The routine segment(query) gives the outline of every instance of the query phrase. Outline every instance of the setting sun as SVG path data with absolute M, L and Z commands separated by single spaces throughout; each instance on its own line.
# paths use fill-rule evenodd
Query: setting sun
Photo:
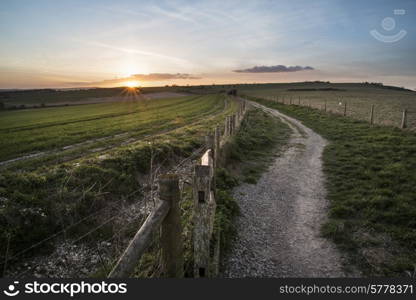
M 139 87 L 139 82 L 135 81 L 128 81 L 124 83 L 125 86 L 131 88 L 135 88 Z

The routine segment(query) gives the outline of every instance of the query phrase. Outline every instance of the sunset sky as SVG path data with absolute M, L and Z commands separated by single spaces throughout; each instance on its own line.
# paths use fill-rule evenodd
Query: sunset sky
M 62 1 L 30 0 L 0 0 L 0 88 L 27 88 L 105 86 L 119 86 L 129 82 L 136 82 L 143 86 L 171 84 L 194 84 L 264 82 L 283 82 L 313 80 L 329 80 L 335 82 L 347 82 L 374 81 L 416 89 L 416 0 L 392 1 L 291 0 L 261 1 L 152 1 L 124 0 L 114 1 L 74 0 Z M 370 30 L 376 30 L 385 37 L 394 36 L 404 30 L 406 34 L 396 42 L 382 42 L 371 35 Z

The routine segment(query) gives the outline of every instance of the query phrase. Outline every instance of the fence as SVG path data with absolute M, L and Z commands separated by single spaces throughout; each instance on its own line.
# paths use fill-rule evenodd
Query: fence
M 240 99 L 237 112 L 233 115 L 225 117 L 224 131 L 221 135 L 220 125 L 211 133 L 206 136 L 206 150 L 194 167 L 192 185 L 193 211 L 193 277 L 212 277 L 218 273 L 220 249 L 220 231 L 216 232 L 217 236 L 213 240 L 214 228 L 214 221 L 216 209 L 215 170 L 220 162 L 219 157 L 223 147 L 237 131 L 247 110 L 246 101 Z M 181 278 L 184 274 L 184 267 L 183 238 L 181 224 L 181 216 L 179 206 L 181 195 L 179 182 L 180 176 L 176 174 L 163 174 L 158 178 L 159 192 L 159 200 L 155 209 L 151 212 L 109 274 L 110 278 L 130 277 L 140 259 L 152 242 L 154 234 L 160 229 L 161 261 L 162 271 L 166 277 Z M 216 245 L 209 244 L 215 239 Z M 214 248 L 213 254 L 211 254 L 211 248 Z
M 295 96 L 265 96 L 264 98 L 268 100 L 277 102 L 288 105 L 294 105 L 307 107 L 322 110 L 326 112 L 348 116 L 362 120 L 366 120 L 371 124 L 390 125 L 404 129 L 405 128 L 416 129 L 416 111 L 401 107 L 396 107 L 384 105 L 377 105 L 373 103 L 365 103 L 361 101 L 346 100 L 341 98 L 331 99 L 332 100 L 322 99 L 311 99 L 307 97 Z

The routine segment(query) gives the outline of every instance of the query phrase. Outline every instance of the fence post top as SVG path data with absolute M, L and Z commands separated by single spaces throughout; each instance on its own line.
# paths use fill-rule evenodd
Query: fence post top
M 164 174 L 159 177 L 159 197 L 161 201 L 166 201 L 170 203 L 173 200 L 175 200 L 175 195 L 179 190 L 179 176 L 176 174 Z

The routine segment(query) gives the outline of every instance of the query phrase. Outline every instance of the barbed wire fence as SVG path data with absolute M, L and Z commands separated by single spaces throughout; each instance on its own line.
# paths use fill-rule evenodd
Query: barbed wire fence
M 151 158 L 150 174 L 148 176 L 149 180 L 147 185 L 141 187 L 123 198 L 109 204 L 71 224 L 62 228 L 58 231 L 27 247 L 10 256 L 8 246 L 4 257 L 3 270 L 3 277 L 7 275 L 8 267 L 19 260 L 22 259 L 22 263 L 26 259 L 30 262 L 31 258 L 26 256 L 29 252 L 42 247 L 49 242 L 59 243 L 59 238 L 65 247 L 70 248 L 79 244 L 91 236 L 103 227 L 119 220 L 125 220 L 129 215 L 134 214 L 135 220 L 139 216 L 139 223 L 144 221 L 146 217 L 155 206 L 154 201 L 146 201 L 149 199 L 154 199 L 157 193 L 153 188 L 156 184 L 160 175 L 166 171 L 179 174 L 182 166 L 197 158 L 206 148 L 206 144 L 196 149 L 188 156 L 180 160 L 179 162 L 167 169 L 162 167 L 170 161 L 172 161 L 172 155 L 168 155 L 156 164 Z M 92 220 L 97 217 L 108 214 L 109 212 L 111 216 L 102 220 L 98 224 L 87 231 L 69 239 L 67 236 L 67 232 Z M 98 254 L 103 250 L 103 245 L 119 237 L 122 232 L 125 231 L 125 227 L 121 225 L 121 229 L 117 230 L 109 237 L 104 240 L 98 242 L 96 246 L 89 245 L 87 250 L 83 252 L 84 256 L 91 254 Z M 36 259 L 33 265 L 27 262 L 25 270 L 21 272 L 12 270 L 10 274 L 17 278 L 27 275 L 31 275 L 37 269 L 44 267 L 43 262 L 36 264 Z M 134 197 L 138 194 L 143 195 L 139 200 L 128 206 L 124 205 L 128 199 Z M 137 208 L 132 211 L 132 206 L 139 206 L 140 214 L 136 214 Z M 117 248 L 120 250 L 126 245 L 121 245 Z M 105 267 L 104 260 L 100 264 Z M 78 274 L 75 270 L 74 274 Z M 121 251 L 114 251 L 116 253 Z

